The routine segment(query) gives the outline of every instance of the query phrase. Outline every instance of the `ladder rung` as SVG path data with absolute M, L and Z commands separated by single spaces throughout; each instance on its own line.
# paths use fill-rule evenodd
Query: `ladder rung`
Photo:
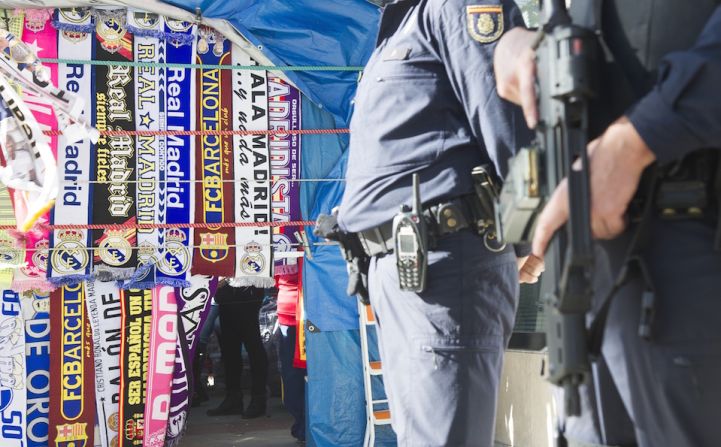
M 380 361 L 370 361 L 369 364 L 371 374 L 376 375 L 382 374 L 382 362 Z
M 376 424 L 386 423 L 390 423 L 391 417 L 390 410 L 379 410 L 373 412 L 373 416 L 375 421 L 376 421 Z
M 376 323 L 374 313 L 370 305 L 365 305 L 366 318 L 367 324 L 371 325 Z
M 378 400 L 373 400 L 372 403 L 373 405 L 386 404 L 388 403 L 388 399 L 380 399 Z

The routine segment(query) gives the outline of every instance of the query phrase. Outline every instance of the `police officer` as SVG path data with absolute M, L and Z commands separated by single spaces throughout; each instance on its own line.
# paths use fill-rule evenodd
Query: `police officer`
M 597 250 L 595 304 L 610 293 L 610 304 L 601 351 L 601 372 L 606 366 L 611 380 L 601 373 L 595 377 L 601 391 L 590 400 L 600 412 L 585 412 L 582 418 L 597 416 L 594 421 L 568 419 L 565 428 L 568 441 L 600 444 L 654 446 L 721 446 L 721 427 L 718 416 L 721 405 L 721 298 L 721 234 L 719 224 L 721 117 L 721 1 L 658 1 L 574 0 L 570 12 L 577 24 L 597 26 L 608 58 L 601 72 L 602 87 L 594 114 L 597 136 L 590 144 L 591 224 L 594 236 L 600 240 Z M 496 48 L 495 67 L 500 95 L 522 105 L 529 125 L 534 127 L 538 119 L 535 101 L 533 33 L 520 28 L 509 31 Z M 566 184 L 559 185 L 539 219 L 532 252 L 542 257 L 553 234 L 568 220 L 568 197 Z M 639 223 L 629 223 L 630 203 L 646 187 L 641 174 L 654 168 L 660 177 L 643 201 L 652 200 L 650 214 Z M 647 270 L 634 269 L 614 294 L 607 287 L 620 277 L 621 268 L 628 265 L 629 245 L 638 246 L 639 262 Z M 608 400 L 612 400 L 620 395 L 620 409 L 610 410 Z M 650 323 L 650 334 L 640 330 L 640 322 Z
M 377 315 L 385 386 L 389 397 L 392 424 L 401 446 L 492 446 L 495 409 L 503 352 L 511 333 L 517 302 L 519 275 L 513 248 L 494 245 L 490 234 L 475 231 L 477 219 L 491 217 L 474 214 L 472 168 L 485 163 L 498 177 L 506 174 L 508 158 L 530 138 L 520 108 L 500 99 L 496 92 L 492 64 L 493 51 L 504 30 L 523 25 L 521 14 L 512 0 L 400 0 L 384 7 L 376 48 L 368 62 L 358 88 L 352 122 L 346 187 L 337 222 L 344 231 L 358 233 L 371 259 L 368 282 L 371 305 Z M 420 175 L 423 206 L 431 241 L 426 291 L 419 293 L 401 290 L 393 249 L 391 223 L 401 204 L 411 205 L 413 173 Z M 535 258 L 520 258 L 524 279 L 535 282 L 541 267 Z

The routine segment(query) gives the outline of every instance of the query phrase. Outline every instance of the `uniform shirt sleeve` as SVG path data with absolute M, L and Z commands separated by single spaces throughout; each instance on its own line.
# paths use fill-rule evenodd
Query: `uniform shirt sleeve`
M 430 8 L 436 43 L 454 92 L 462 105 L 474 138 L 479 142 L 479 150 L 485 149 L 496 167 L 499 176 L 504 177 L 507 172 L 508 160 L 521 147 L 529 143 L 532 135 L 526 125 L 520 108 L 500 98 L 497 94 L 493 69 L 493 54 L 501 34 L 517 26 L 525 26 L 520 10 L 512 0 L 493 1 L 475 0 L 438 0 L 428 2 L 436 8 Z M 488 29 L 488 18 L 492 18 L 495 28 L 484 34 Z M 494 8 L 502 11 L 502 16 L 493 12 Z M 491 12 L 481 19 L 484 9 Z
M 671 53 L 664 58 L 659 69 L 659 79 L 654 89 L 639 102 L 628 114 L 630 120 L 644 141 L 654 153 L 661 164 L 681 159 L 684 155 L 701 148 L 721 148 L 721 7 L 717 7 L 694 46 L 686 51 Z

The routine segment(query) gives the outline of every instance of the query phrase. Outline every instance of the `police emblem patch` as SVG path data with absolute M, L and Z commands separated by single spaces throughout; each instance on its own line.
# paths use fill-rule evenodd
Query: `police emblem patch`
M 466 7 L 467 25 L 468 31 L 472 38 L 481 43 L 490 43 L 499 39 L 504 30 L 503 11 L 502 6 L 498 5 L 474 5 Z

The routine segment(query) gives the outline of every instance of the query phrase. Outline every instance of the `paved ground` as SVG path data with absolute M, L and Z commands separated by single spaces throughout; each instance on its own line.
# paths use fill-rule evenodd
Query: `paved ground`
M 295 447 L 299 446 L 289 432 L 292 421 L 291 416 L 283 409 L 279 398 L 270 398 L 268 412 L 270 416 L 249 420 L 243 419 L 239 416 L 210 417 L 206 415 L 207 409 L 217 406 L 220 402 L 220 397 L 214 397 L 199 407 L 193 408 L 189 416 L 187 433 L 180 445 L 180 447 L 276 447 Z

